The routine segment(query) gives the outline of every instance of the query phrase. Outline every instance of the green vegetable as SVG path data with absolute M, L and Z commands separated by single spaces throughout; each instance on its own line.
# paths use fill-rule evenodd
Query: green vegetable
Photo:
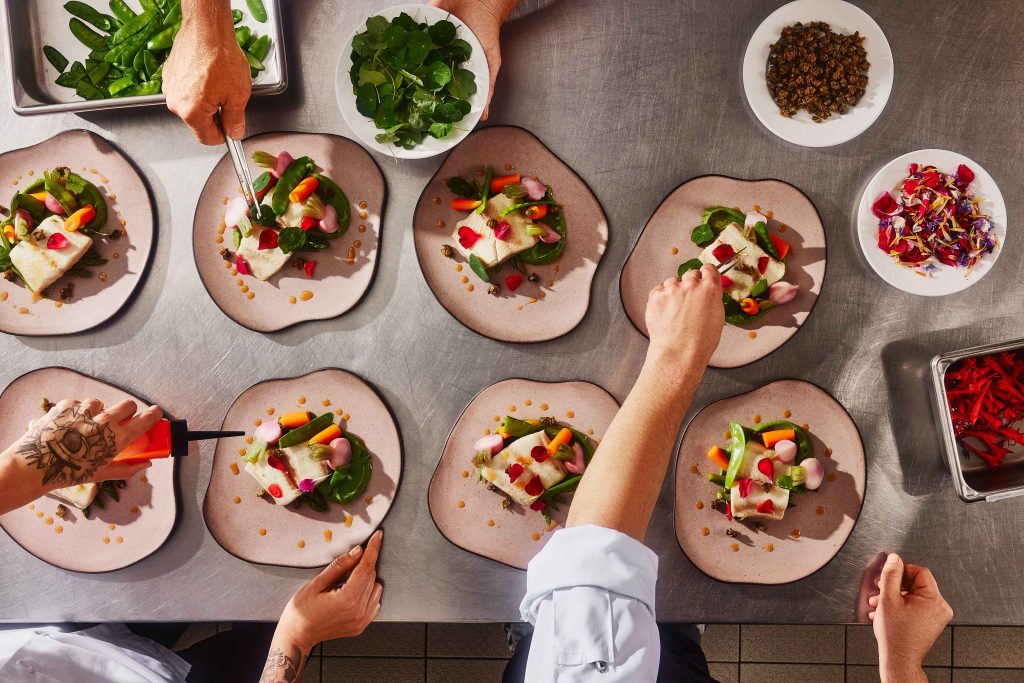
M 59 85 L 66 87 L 75 88 L 80 80 L 86 77 L 87 73 L 85 68 L 81 63 L 76 61 L 71 66 L 68 70 L 58 76 L 55 82 Z
M 745 222 L 746 218 L 744 214 L 731 208 L 719 206 L 706 208 L 702 216 L 703 223 L 709 225 L 714 230 L 716 234 L 732 223 L 736 223 L 742 226 Z
M 234 249 L 239 249 L 242 238 L 242 235 L 240 230 L 237 227 L 232 230 L 232 236 Z
M 74 37 L 87 47 L 94 50 L 104 50 L 107 46 L 106 38 L 92 30 L 86 24 L 76 17 L 73 17 L 69 22 L 69 28 Z
M 533 425 L 525 421 L 517 419 L 511 416 L 506 416 L 499 425 L 499 430 L 513 437 L 517 438 L 531 434 L 540 431 L 544 429 L 543 425 Z
M 296 502 L 305 502 L 313 510 L 317 512 L 325 512 L 330 508 L 327 499 L 327 493 L 329 486 L 329 479 L 324 479 L 313 491 L 303 494 Z
M 245 462 L 255 464 L 266 452 L 268 445 L 266 442 L 255 438 L 247 450 L 244 456 Z
M 158 11 L 154 10 L 148 10 L 124 23 L 114 32 L 110 38 L 110 44 L 116 46 L 126 41 L 147 28 L 153 20 L 158 17 Z
M 806 472 L 805 468 L 798 466 L 791 466 L 788 471 L 788 477 L 794 486 L 803 485 L 806 481 Z
M 123 0 L 110 0 L 108 4 L 111 11 L 119 21 L 123 23 L 129 21 L 137 15 Z
M 255 20 L 261 23 L 266 23 L 268 19 L 268 15 L 266 9 L 262 0 L 246 0 L 247 7 Z
M 16 194 L 11 203 L 10 212 L 12 215 L 19 209 L 25 210 L 32 216 L 33 220 L 36 225 L 53 213 L 41 202 L 29 194 Z
M 520 262 L 532 265 L 544 265 L 552 263 L 561 257 L 567 243 L 567 228 L 563 212 L 556 208 L 548 213 L 541 221 L 556 231 L 562 237 L 559 241 L 551 244 L 539 242 L 529 249 L 516 255 Z M 547 196 L 551 198 L 551 194 L 549 189 Z
M 756 282 L 754 286 L 751 290 L 750 296 L 755 299 L 763 297 L 768 291 L 769 287 L 766 279 L 762 278 Z
M 787 420 L 773 420 L 756 426 L 753 431 L 757 434 L 761 434 L 768 431 L 787 429 L 793 430 L 796 436 L 797 454 L 795 461 L 797 465 L 805 459 L 813 457 L 813 444 L 807 430 Z
M 245 49 L 252 40 L 252 33 L 251 29 L 245 26 L 240 27 L 235 29 L 234 34 L 235 32 L 236 41 L 242 49 Z
M 681 264 L 677 270 L 677 274 L 680 278 L 685 273 L 692 270 L 698 270 L 705 264 L 698 258 L 693 258 Z
M 720 474 L 710 473 L 708 476 L 708 480 L 712 483 L 717 484 L 724 487 L 725 483 L 725 475 Z
M 466 198 L 474 198 L 478 195 L 479 191 L 473 184 L 460 177 L 453 177 L 446 180 L 446 185 L 452 193 L 459 197 Z
M 108 212 L 106 202 L 99 190 L 94 184 L 73 172 L 69 172 L 65 186 L 76 194 L 81 205 L 92 205 L 96 215 L 85 225 L 81 227 L 79 231 L 88 235 L 97 235 L 106 223 Z
M 267 56 L 271 48 L 271 38 L 267 35 L 262 35 L 251 41 L 247 47 L 248 53 L 258 60 L 263 61 Z
M 489 283 L 490 279 L 486 269 L 476 254 L 470 254 L 469 263 L 471 270 L 484 282 Z
M 278 443 L 278 448 L 283 449 L 305 442 L 312 438 L 332 424 L 334 417 L 332 413 L 324 413 L 302 426 L 285 433 L 280 439 Z
M 482 214 L 485 208 L 489 197 L 491 181 L 493 177 L 493 171 L 491 167 L 487 165 L 482 185 L 481 183 L 480 205 L 474 210 L 478 214 Z M 505 215 L 503 212 L 499 215 Z
M 52 46 L 47 45 L 43 47 L 44 55 L 54 68 L 61 72 L 68 66 L 69 62 L 67 58 L 62 53 Z
M 52 171 L 46 171 L 44 174 L 44 185 L 46 190 L 62 207 L 66 215 L 71 216 L 79 207 L 77 199 L 63 184 L 57 181 L 57 177 Z
M 691 231 L 691 241 L 695 244 L 703 246 L 709 243 L 715 239 L 715 231 L 711 226 L 705 223 L 698 226 Z
M 724 483 L 725 488 L 731 488 L 733 485 L 741 467 L 744 457 L 746 449 L 746 436 L 743 426 L 734 422 L 729 423 L 730 437 L 730 442 L 729 449 L 730 455 L 729 466 L 726 472 Z
M 232 16 L 233 24 L 237 24 L 241 22 L 244 18 L 244 14 L 241 10 L 233 9 L 232 12 Z
M 106 77 L 109 72 L 111 67 L 110 63 L 101 61 L 87 71 L 87 76 L 90 82 L 94 85 L 99 85 Z
M 523 210 L 532 206 L 545 205 L 556 205 L 556 202 L 550 199 L 545 199 L 545 200 L 525 202 L 524 203 L 514 204 L 501 210 L 498 215 L 501 216 L 505 216 L 516 211 Z
M 349 432 L 343 435 L 349 442 L 352 448 L 352 458 L 350 462 L 334 471 L 328 487 L 329 497 L 336 502 L 343 505 L 348 503 L 360 496 L 366 490 L 372 471 L 372 458 L 362 439 Z
M 103 31 L 109 32 L 115 30 L 117 25 L 117 21 L 114 17 L 101 13 L 91 6 L 83 2 L 76 0 L 71 0 L 64 4 L 64 8 L 72 15 L 79 18 Z
M 278 246 L 284 254 L 289 254 L 301 249 L 306 246 L 307 238 L 307 232 L 296 226 L 289 226 L 281 229 L 278 233 Z
M 780 255 L 775 245 L 770 238 L 766 224 L 762 221 L 758 221 L 754 227 L 757 244 L 773 259 L 777 261 L 781 261 Z
M 266 68 L 264 64 L 258 59 L 249 53 L 242 51 L 250 67 L 250 71 L 258 73 L 264 71 Z
M 331 179 L 319 173 L 315 172 L 311 175 L 318 180 L 318 187 L 315 193 L 326 203 L 332 206 L 336 210 L 339 229 L 336 233 L 322 233 L 326 238 L 333 239 L 340 236 L 346 232 L 349 226 L 351 218 L 351 210 L 349 201 L 343 190 Z
M 172 25 L 160 31 L 147 41 L 146 46 L 147 50 L 161 50 L 172 48 L 174 38 L 180 28 L 180 24 L 172 24 Z
M 294 160 L 292 162 L 281 176 L 273 191 L 271 205 L 277 215 L 283 215 L 287 209 L 289 202 L 289 196 L 299 182 L 312 173 L 315 167 L 314 163 L 307 155 Z

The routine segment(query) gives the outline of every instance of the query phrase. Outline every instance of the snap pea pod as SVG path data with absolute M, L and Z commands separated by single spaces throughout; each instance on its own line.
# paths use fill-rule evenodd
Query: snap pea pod
M 343 505 L 348 503 L 360 496 L 368 484 L 372 471 L 372 458 L 362 439 L 351 433 L 347 433 L 343 436 L 350 442 L 352 453 L 352 459 L 348 464 L 338 468 L 331 477 L 328 489 L 330 498 L 336 502 Z
M 351 215 L 350 204 L 343 190 L 331 179 L 319 173 L 315 172 L 311 175 L 318 180 L 317 194 L 336 210 L 339 229 L 336 233 L 325 233 L 325 237 L 332 239 L 344 234 L 349 227 Z
M 127 22 L 137 16 L 135 12 L 122 0 L 109 0 L 108 5 L 111 11 L 118 20 L 123 23 Z
M 159 73 L 162 65 L 158 63 L 155 56 L 148 50 L 143 50 L 141 54 L 143 54 L 143 63 L 145 71 L 151 79 Z
M 781 261 L 780 255 L 775 245 L 771 239 L 766 224 L 762 221 L 758 221 L 754 227 L 757 244 L 773 259 L 777 261 Z
M 255 20 L 261 23 L 266 23 L 268 19 L 268 15 L 266 9 L 262 0 L 247 0 L 247 7 Z
M 88 80 L 95 86 L 99 86 L 106 77 L 109 72 L 112 65 L 110 63 L 101 61 L 87 71 Z
M 72 186 L 79 200 L 82 205 L 92 205 L 95 212 L 94 218 L 88 223 L 80 228 L 81 232 L 88 234 L 96 234 L 103 228 L 107 220 L 107 206 L 105 200 L 97 187 L 92 183 L 76 173 L 70 172 L 67 185 Z
M 52 173 L 46 172 L 44 175 L 44 185 L 46 192 L 52 196 L 60 205 L 64 210 L 66 215 L 70 216 L 80 207 L 74 194 L 70 191 L 56 179 Z
M 251 29 L 245 26 L 242 26 L 235 29 L 234 34 L 235 32 L 236 41 L 244 50 L 252 40 L 252 33 Z
M 36 224 L 45 219 L 50 212 L 45 205 L 30 194 L 24 193 L 20 193 L 15 195 L 11 202 L 10 211 L 12 216 L 16 210 L 21 209 L 27 211 L 32 217 Z
M 132 86 L 121 93 L 121 96 L 125 97 L 148 96 L 159 94 L 163 85 L 161 80 L 156 79 L 147 81 Z
M 134 77 L 126 75 L 119 78 L 108 85 L 107 89 L 110 95 L 113 96 L 117 95 L 130 87 L 134 86 Z
M 146 46 L 147 50 L 161 50 L 172 48 L 174 38 L 180 27 L 180 23 L 175 23 L 157 33 L 147 41 Z
M 44 184 L 45 180 L 43 176 L 38 177 L 23 190 L 22 192 L 26 194 L 31 194 L 39 192 L 45 190 Z
M 144 11 L 158 11 L 159 7 L 154 0 L 139 0 L 141 6 Z
M 59 72 L 63 72 L 69 63 L 68 59 L 54 47 L 48 45 L 43 47 L 44 54 L 47 59 Z
M 724 482 L 725 488 L 731 488 L 733 485 L 741 467 L 745 455 L 746 447 L 746 435 L 742 425 L 734 422 L 729 424 L 730 436 L 730 459 Z
M 232 14 L 233 24 L 238 24 L 243 20 L 244 16 L 243 12 L 237 9 L 233 9 Z
M 247 48 L 248 53 L 260 61 L 264 60 L 270 51 L 271 44 L 271 40 L 268 35 L 264 35 L 258 37 L 249 44 Z
M 76 86 L 76 94 L 81 97 L 87 100 L 103 99 L 104 95 L 88 78 L 81 79 Z
M 153 20 L 159 18 L 159 12 L 156 10 L 149 10 L 139 15 L 124 23 L 110 38 L 111 45 L 119 45 L 140 32 L 146 29 Z
M 274 188 L 271 205 L 276 215 L 283 215 L 288 208 L 290 192 L 295 189 L 296 185 L 313 172 L 315 166 L 313 162 L 307 155 L 293 161 L 287 168 Z
M 552 200 L 547 199 L 539 201 L 527 202 L 512 205 L 503 209 L 499 212 L 499 216 L 505 216 L 516 211 L 528 208 L 532 206 L 545 205 L 556 205 L 556 202 Z
M 251 71 L 258 73 L 264 71 L 266 68 L 264 64 L 260 60 L 256 58 L 248 52 L 243 52 L 246 58 L 249 65 Z
M 106 38 L 92 30 L 86 24 L 76 17 L 73 17 L 69 22 L 69 28 L 74 37 L 87 47 L 94 50 L 104 50 L 107 46 Z
M 76 0 L 71 0 L 64 4 L 64 8 L 72 15 L 79 18 L 103 31 L 110 32 L 116 29 L 117 24 L 117 20 L 109 15 L 100 12 L 91 6 L 83 2 Z
M 320 432 L 329 427 L 333 423 L 334 417 L 332 413 L 324 413 L 302 426 L 288 432 L 279 439 L 278 448 L 287 448 L 307 441 L 315 436 Z
M 168 11 L 162 22 L 163 26 L 168 27 L 181 22 L 182 18 L 182 13 L 180 3 L 175 3 Z
M 79 62 L 75 62 L 68 71 L 66 71 L 59 76 L 55 82 L 64 87 L 75 88 L 80 80 L 86 77 L 87 73 L 83 65 Z

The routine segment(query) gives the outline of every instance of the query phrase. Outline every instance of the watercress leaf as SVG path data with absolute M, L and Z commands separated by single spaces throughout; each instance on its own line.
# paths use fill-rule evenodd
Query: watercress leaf
M 376 89 L 370 83 L 357 87 L 356 105 L 358 112 L 364 116 L 372 118 L 375 116 L 378 108 L 378 97 Z
M 474 198 L 479 194 L 473 184 L 460 177 L 452 177 L 447 180 L 446 184 L 450 191 L 457 196 L 465 198 Z
M 376 135 L 375 139 L 378 143 L 382 143 L 392 142 L 396 140 L 399 131 L 407 127 L 408 124 L 398 124 L 387 129 L 383 132 Z
M 490 279 L 485 267 L 476 255 L 477 254 L 471 254 L 469 258 L 469 264 L 473 272 L 483 281 L 489 283 Z
M 278 238 L 278 245 L 282 252 L 287 253 L 291 253 L 303 247 L 306 242 L 306 232 L 298 227 L 286 227 L 279 231 Z
M 419 29 L 420 25 L 407 13 L 403 12 L 393 20 L 393 25 L 398 26 L 407 31 L 413 31 Z
M 434 61 L 427 66 L 426 71 L 426 80 L 428 83 L 427 88 L 434 91 L 440 90 L 451 80 L 452 76 L 451 70 L 448 65 L 440 61 Z
M 445 52 L 453 59 L 460 61 L 464 61 L 469 59 L 472 52 L 472 48 L 468 42 L 462 39 L 457 38 L 449 45 L 445 48 Z
M 380 86 L 387 82 L 387 77 L 379 71 L 373 69 L 368 66 L 364 66 L 359 72 L 358 77 L 358 85 L 361 86 L 367 84 L 374 86 Z
M 474 75 L 470 70 L 458 68 L 454 71 L 452 79 L 447 86 L 447 91 L 454 97 L 461 100 L 469 100 L 477 91 L 477 86 Z
M 365 34 L 357 34 L 353 39 L 353 52 L 357 55 L 365 59 L 371 58 L 375 51 L 374 47 L 371 44 L 371 39 Z
M 264 227 L 275 227 L 276 225 L 277 216 L 272 207 L 266 204 L 261 204 L 259 214 L 252 210 L 251 222 Z
M 431 136 L 438 139 L 442 139 L 450 135 L 454 129 L 454 124 L 434 121 L 429 127 L 428 131 Z
M 713 228 L 707 224 L 701 224 L 693 229 L 691 233 L 691 241 L 695 244 L 702 246 L 714 240 L 716 234 Z
M 681 264 L 678 269 L 677 274 L 680 278 L 685 273 L 692 270 L 699 270 L 703 266 L 703 262 L 697 258 L 693 258 Z
M 456 27 L 451 21 L 443 20 L 436 23 L 428 28 L 429 36 L 436 45 L 443 46 L 448 45 L 455 39 L 456 33 Z
M 421 88 L 417 88 L 413 93 L 412 97 L 412 101 L 415 108 L 422 112 L 428 113 L 432 113 L 438 102 L 437 95 Z
M 396 51 L 406 46 L 408 39 L 409 31 L 401 26 L 395 21 L 385 30 L 384 37 L 384 41 L 387 48 L 393 51 Z
M 407 52 L 407 68 L 414 68 L 420 66 L 424 61 L 431 50 L 432 44 L 430 36 L 424 31 L 417 30 L 410 33 L 408 37 L 406 46 Z
M 435 108 L 432 117 L 435 121 L 443 123 L 455 123 L 461 120 L 464 116 L 464 112 L 455 104 L 460 101 L 455 100 L 440 103 Z
M 375 125 L 379 128 L 386 130 L 398 125 L 399 122 L 398 115 L 395 110 L 395 104 L 393 98 L 385 98 L 380 104 L 374 118 Z
M 389 25 L 389 21 L 385 18 L 381 16 L 373 16 L 367 19 L 366 23 L 367 33 L 359 35 L 366 35 L 369 40 L 376 42 L 382 42 L 386 31 Z

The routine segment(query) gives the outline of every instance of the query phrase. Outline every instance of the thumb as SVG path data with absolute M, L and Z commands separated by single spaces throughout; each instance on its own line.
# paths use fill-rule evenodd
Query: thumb
M 246 100 L 239 102 L 234 99 L 230 99 L 222 105 L 221 114 L 221 118 L 224 129 L 227 136 L 235 140 L 240 140 L 244 138 L 246 129 L 245 110 Z
M 357 545 L 349 553 L 337 557 L 322 571 L 310 581 L 310 585 L 318 592 L 326 592 L 342 581 L 343 577 L 358 564 L 363 551 L 362 547 Z
M 902 598 L 901 592 L 904 567 L 902 559 L 896 553 L 890 553 L 882 569 L 879 580 L 880 598 L 880 606 L 884 604 L 897 604 Z

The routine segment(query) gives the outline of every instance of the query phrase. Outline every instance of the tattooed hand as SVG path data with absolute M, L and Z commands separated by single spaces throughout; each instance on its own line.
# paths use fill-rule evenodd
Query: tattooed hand
M 9 497 L 0 505 L 0 513 L 19 506 L 49 491 L 76 484 L 128 478 L 146 467 L 150 463 L 127 463 L 111 462 L 116 454 L 155 425 L 163 415 L 159 407 L 149 407 L 136 416 L 137 405 L 131 400 L 122 401 L 106 410 L 100 401 L 93 399 L 84 402 L 65 400 L 53 405 L 45 415 L 31 423 L 26 433 L 0 456 L 0 487 L 17 494 Z

